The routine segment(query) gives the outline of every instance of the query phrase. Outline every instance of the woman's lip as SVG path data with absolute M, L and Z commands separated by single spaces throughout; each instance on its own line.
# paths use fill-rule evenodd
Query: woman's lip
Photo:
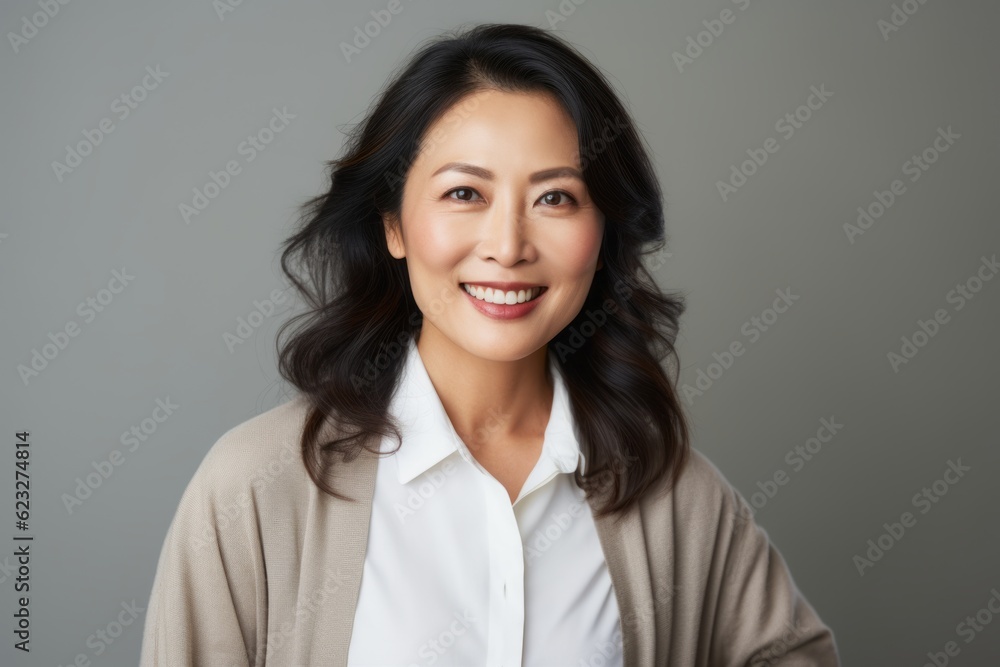
M 483 282 L 467 281 L 463 281 L 459 283 L 460 286 L 465 285 L 479 286 L 486 288 L 499 289 L 505 291 L 516 291 L 525 290 L 537 287 L 545 288 L 545 285 L 536 284 L 524 282 L 509 282 L 487 281 Z
M 545 295 L 548 289 L 544 286 L 533 300 L 512 304 L 500 304 L 478 299 L 472 295 L 463 287 L 462 290 L 473 307 L 483 314 L 493 319 L 500 320 L 514 320 L 525 316 L 534 310 Z
M 496 291 L 506 292 L 511 291 L 518 292 L 523 291 L 528 292 L 532 289 L 537 289 L 538 293 L 532 301 L 535 300 L 547 292 L 548 287 L 544 285 L 529 285 L 525 283 L 514 283 L 521 285 L 526 285 L 525 287 L 513 288 L 502 288 L 504 289 L 492 288 Z M 460 289 L 467 294 L 469 293 L 466 285 L 478 287 L 489 288 L 494 284 L 504 284 L 502 283 L 465 283 L 459 283 Z

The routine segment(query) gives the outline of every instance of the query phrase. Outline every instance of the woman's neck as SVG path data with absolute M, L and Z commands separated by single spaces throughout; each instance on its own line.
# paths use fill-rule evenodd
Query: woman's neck
M 540 437 L 544 434 L 551 411 L 554 387 L 548 367 L 547 348 L 543 347 L 523 358 L 509 361 L 482 358 L 460 347 L 425 322 L 415 345 L 430 379 L 453 426 L 470 448 L 474 445 L 479 449 Z

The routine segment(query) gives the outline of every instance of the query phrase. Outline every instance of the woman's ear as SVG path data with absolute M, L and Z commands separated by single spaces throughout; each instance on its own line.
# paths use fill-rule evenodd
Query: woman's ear
M 382 217 L 388 250 L 393 257 L 397 259 L 401 259 L 405 257 L 405 248 L 402 242 L 401 233 L 401 227 L 397 218 L 390 214 L 384 214 Z

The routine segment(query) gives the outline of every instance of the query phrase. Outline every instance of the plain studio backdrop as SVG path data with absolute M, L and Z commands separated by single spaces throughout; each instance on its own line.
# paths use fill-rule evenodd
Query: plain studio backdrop
M 446 29 L 477 22 L 523 22 L 560 32 L 609 75 L 649 143 L 666 200 L 668 248 L 649 262 L 659 284 L 689 297 L 678 343 L 684 401 L 694 423 L 694 442 L 756 508 L 756 517 L 786 559 L 797 583 L 835 634 L 845 665 L 954 664 L 995 665 L 1000 644 L 1000 562 L 997 407 L 1000 232 L 995 201 L 1000 153 L 997 26 L 1000 6 L 983 0 L 774 1 L 752 0 L 485 2 L 418 0 L 347 2 L 233 0 L 174 2 L 16 0 L 3 3 L 3 93 L 0 265 L 3 472 L 6 547 L 0 550 L 1 663 L 7 665 L 136 664 L 158 554 L 182 491 L 210 446 L 229 428 L 288 399 L 272 350 L 278 325 L 301 307 L 279 272 L 276 248 L 291 229 L 298 203 L 326 189 L 324 161 L 338 156 L 347 127 L 361 119 L 372 97 L 415 47 Z M 30 655 L 14 649 L 19 577 L 14 536 L 30 534 Z M 23 430 L 29 437 L 30 519 L 26 532 L 15 526 L 16 439 Z

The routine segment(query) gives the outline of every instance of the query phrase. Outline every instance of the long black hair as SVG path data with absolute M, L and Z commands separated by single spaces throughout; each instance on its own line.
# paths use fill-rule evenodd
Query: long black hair
M 378 454 L 380 439 L 392 435 L 402 447 L 400 427 L 387 411 L 403 366 L 406 344 L 421 328 L 422 316 L 413 299 L 405 261 L 388 253 L 383 214 L 398 221 L 407 170 L 427 141 L 426 130 L 448 110 L 460 109 L 470 94 L 487 89 L 553 94 L 574 121 L 579 139 L 579 158 L 589 195 L 606 219 L 600 254 L 602 263 L 579 315 L 547 344 L 563 372 L 587 463 L 587 474 L 574 473 L 575 482 L 591 496 L 608 494 L 595 515 L 623 511 L 656 487 L 667 489 L 675 483 L 689 455 L 689 431 L 676 386 L 660 363 L 671 354 L 676 361 L 674 344 L 685 298 L 661 291 L 641 260 L 665 246 L 662 195 L 644 144 L 632 119 L 601 72 L 563 40 L 539 28 L 514 24 L 484 24 L 456 29 L 422 46 L 378 95 L 362 122 L 351 129 L 342 158 L 329 161 L 330 190 L 303 203 L 299 228 L 282 244 L 281 267 L 309 308 L 284 324 L 278 333 L 279 370 L 310 402 L 301 440 L 302 457 L 311 479 L 325 492 L 348 501 L 325 480 L 326 467 L 355 458 L 364 450 Z M 336 424 L 340 432 L 325 443 L 320 433 L 326 423 Z M 288 327 L 296 327 L 288 341 L 279 342 Z

